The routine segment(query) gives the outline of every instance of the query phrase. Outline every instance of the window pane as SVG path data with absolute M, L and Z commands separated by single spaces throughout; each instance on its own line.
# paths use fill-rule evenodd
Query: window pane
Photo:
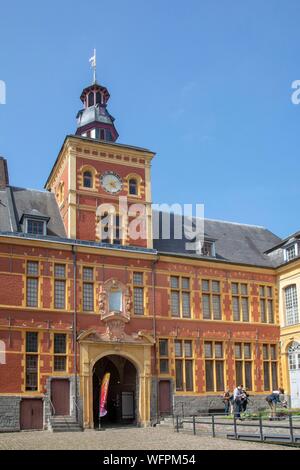
M 168 359 L 160 359 L 160 373 L 168 373 L 169 371 L 169 363 Z
M 66 356 L 54 356 L 54 371 L 65 371 L 66 369 Z
M 249 321 L 249 313 L 248 298 L 244 298 L 244 296 L 241 300 L 242 306 L 242 315 L 244 323 Z
M 38 333 L 34 332 L 27 332 L 26 335 L 26 352 L 38 352 Z
M 188 292 L 182 292 L 182 316 L 186 318 L 187 318 L 191 317 L 190 304 L 190 293 Z
M 168 356 L 168 340 L 166 339 L 162 339 L 160 340 L 159 341 L 159 355 L 162 356 Z
M 134 287 L 134 313 L 137 315 L 143 315 L 144 311 L 144 289 L 141 287 Z
M 171 276 L 171 287 L 174 288 L 179 288 L 179 277 L 175 276 Z
M 219 391 L 224 391 L 225 387 L 224 386 L 224 365 L 223 361 L 216 361 L 216 390 Z
M 38 388 L 38 356 L 36 355 L 26 355 L 26 390 L 36 391 Z
M 276 360 L 277 358 L 277 350 L 276 345 L 270 345 L 270 349 L 271 357 L 272 360 Z
M 44 226 L 45 222 L 44 221 L 40 221 L 29 219 L 27 221 L 27 233 L 32 234 L 44 235 Z
M 263 286 L 259 286 L 259 295 L 262 297 L 266 296 L 265 295 L 265 287 Z
M 298 303 L 296 285 L 291 285 L 286 288 L 285 291 L 286 314 L 286 321 L 287 325 L 290 325 L 295 324 L 299 322 Z
M 32 307 L 37 307 L 38 305 L 38 279 L 36 278 L 28 278 L 27 281 L 27 306 Z
M 206 386 L 206 391 L 214 391 L 214 378 L 213 365 L 213 361 L 207 361 L 206 359 L 205 364 L 205 368 Z
M 233 283 L 231 284 L 231 288 L 232 294 L 233 294 L 237 295 L 239 292 L 238 287 L 238 283 Z
M 239 359 L 242 358 L 242 354 L 241 343 L 235 343 L 235 358 Z
M 263 366 L 264 374 L 264 391 L 269 391 L 270 389 L 270 383 L 269 366 L 269 362 L 264 362 Z
M 213 313 L 213 317 L 216 321 L 217 320 L 221 319 L 221 311 L 220 296 L 218 295 L 213 295 L 212 298 Z
M 273 296 L 272 287 L 267 287 L 267 295 L 268 297 L 272 297 Z
M 133 275 L 133 281 L 134 285 L 143 285 L 143 273 L 138 272 L 134 272 Z
M 240 293 L 243 295 L 247 295 L 248 291 L 248 287 L 247 284 L 241 284 L 240 289 Z
M 62 265 L 58 264 L 56 265 L 55 266 L 54 273 L 56 278 L 65 278 L 65 265 Z
M 111 290 L 109 293 L 109 310 L 110 312 L 115 311 L 122 311 L 122 291 L 117 289 L 115 290 Z
M 175 356 L 178 357 L 182 357 L 182 341 L 178 340 L 175 340 Z
M 30 261 L 27 264 L 27 274 L 35 276 L 38 276 L 39 272 L 38 266 L 38 262 Z
M 66 335 L 64 334 L 54 334 L 54 353 L 60 354 L 58 353 L 65 354 L 66 352 Z
M 250 362 L 245 362 L 245 385 L 247 390 L 252 390 L 252 363 Z
M 244 346 L 244 358 L 246 359 L 250 359 L 251 357 L 251 344 L 249 343 L 245 343 Z
M 90 283 L 84 283 L 83 286 L 83 310 L 88 312 L 90 311 L 94 311 L 94 285 Z
M 273 390 L 277 390 L 278 389 L 277 366 L 277 362 L 272 362 L 271 366 L 272 374 L 272 388 Z
M 182 280 L 182 288 L 185 289 L 189 289 L 190 282 L 189 278 L 183 277 Z
M 93 268 L 86 267 L 84 268 L 83 269 L 83 280 L 86 281 L 92 281 L 93 279 Z
M 205 350 L 205 356 L 206 358 L 210 358 L 213 357 L 212 344 L 211 342 L 205 342 L 204 348 Z
M 272 300 L 268 300 L 267 305 L 268 303 L 268 311 L 269 323 L 274 323 L 274 319 L 273 306 L 273 302 Z
M 185 353 L 185 357 L 192 357 L 192 341 L 184 341 L 184 347 Z
M 202 291 L 207 292 L 209 291 L 209 281 L 207 280 L 202 280 Z
M 223 344 L 220 342 L 216 342 L 215 345 L 215 357 L 218 358 L 222 358 L 223 356 Z
M 260 302 L 261 319 L 261 322 L 266 323 L 266 319 L 265 304 L 265 300 L 263 299 L 261 299 Z
M 210 305 L 210 296 L 206 294 L 203 294 L 202 297 L 202 305 L 203 315 L 203 319 L 209 319 L 211 318 Z
M 267 344 L 263 344 L 263 359 L 265 360 L 269 359 L 269 351 L 268 346 Z
M 185 363 L 185 375 L 186 387 L 186 391 L 193 391 L 193 362 L 190 360 L 186 360 Z
M 237 361 L 235 362 L 236 376 L 236 384 L 238 385 L 242 385 L 243 383 L 243 371 L 242 369 L 243 365 L 242 361 Z
M 232 303 L 233 313 L 233 317 L 234 321 L 240 321 L 240 317 L 239 302 L 239 298 L 237 297 L 232 297 Z
M 65 309 L 65 281 L 57 280 L 55 280 L 55 291 L 54 295 L 55 299 L 54 300 L 54 304 L 55 308 L 64 309 Z
M 220 282 L 218 281 L 212 281 L 212 291 L 216 293 L 219 293 L 220 291 Z
M 179 305 L 179 292 L 177 291 L 171 291 L 171 312 L 172 316 L 180 316 Z
M 183 390 L 183 369 L 182 360 L 177 360 L 175 361 L 176 379 L 176 390 L 179 391 Z

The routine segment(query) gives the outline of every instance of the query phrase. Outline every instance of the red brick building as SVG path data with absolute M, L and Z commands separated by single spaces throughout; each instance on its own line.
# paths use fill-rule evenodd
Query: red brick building
M 106 372 L 111 372 L 106 415 L 102 422 L 127 423 L 146 425 L 157 421 L 161 415 L 183 410 L 187 413 L 222 409 L 221 395 L 226 388 L 233 390 L 237 383 L 243 383 L 252 397 L 252 406 L 260 406 L 265 395 L 281 384 L 277 276 L 273 261 L 265 252 L 281 240 L 263 227 L 208 220 L 204 222 L 204 240 L 200 250 L 186 250 L 186 238 L 179 240 L 171 233 L 170 239 L 153 238 L 154 215 L 151 204 L 151 162 L 155 154 L 147 149 L 116 143 L 118 134 L 107 108 L 109 94 L 106 88 L 95 83 L 82 92 L 83 109 L 78 113 L 78 127 L 75 135 L 67 135 L 45 185 L 45 192 L 10 186 L 6 160 L 0 160 L 0 430 L 43 428 L 54 429 L 62 425 L 92 427 L 98 424 L 100 382 Z M 133 238 L 127 229 L 137 214 L 137 204 L 144 207 L 143 237 Z M 99 228 L 108 213 L 98 210 L 104 204 L 114 206 L 113 229 L 105 240 Z M 128 212 L 124 215 L 119 206 L 120 196 L 127 198 Z

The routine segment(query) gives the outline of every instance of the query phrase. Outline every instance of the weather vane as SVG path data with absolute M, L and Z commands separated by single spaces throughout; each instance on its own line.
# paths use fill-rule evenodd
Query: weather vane
M 94 53 L 92 57 L 89 60 L 89 61 L 91 64 L 91 66 L 93 70 L 93 82 L 95 85 L 96 81 L 96 49 L 94 49 Z

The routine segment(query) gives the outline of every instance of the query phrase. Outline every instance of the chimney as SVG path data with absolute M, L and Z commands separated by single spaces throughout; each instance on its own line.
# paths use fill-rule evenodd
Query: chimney
M 9 184 L 9 178 L 8 171 L 7 160 L 0 156 L 0 190 L 3 189 L 5 189 Z

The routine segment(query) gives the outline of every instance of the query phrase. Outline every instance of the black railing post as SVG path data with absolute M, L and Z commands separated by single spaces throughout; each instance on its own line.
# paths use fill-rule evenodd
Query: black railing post
M 289 422 L 290 436 L 291 442 L 294 443 L 293 425 L 292 419 L 292 415 L 290 413 L 289 418 Z
M 212 437 L 214 438 L 216 437 L 215 432 L 215 418 L 214 414 L 210 415 L 212 416 Z
M 260 414 L 259 419 L 259 424 L 260 436 L 260 440 L 262 441 L 264 440 L 263 433 L 263 428 L 262 417 Z
M 184 419 L 184 403 L 183 402 L 181 403 L 182 409 L 182 416 Z
M 234 415 L 234 431 L 235 439 L 237 439 L 237 422 L 236 415 Z
M 195 416 L 193 416 L 193 434 L 196 435 L 196 423 Z
M 177 415 L 176 418 L 176 430 L 178 434 L 179 431 L 179 415 Z

